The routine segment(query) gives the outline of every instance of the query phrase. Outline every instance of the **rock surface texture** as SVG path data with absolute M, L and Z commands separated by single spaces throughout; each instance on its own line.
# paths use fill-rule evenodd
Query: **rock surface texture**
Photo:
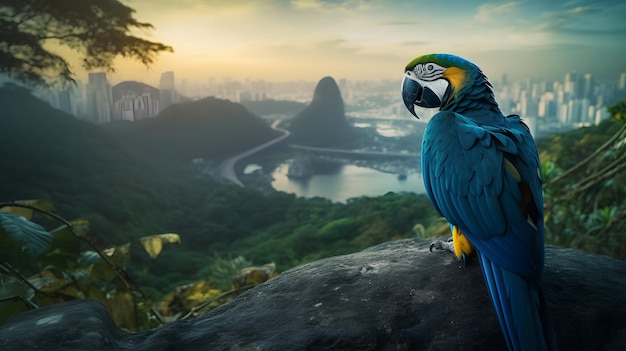
M 465 268 L 447 252 L 428 252 L 429 240 L 402 240 L 382 244 L 358 253 L 325 259 L 294 268 L 248 291 L 229 303 L 193 320 L 175 321 L 157 329 L 136 333 L 120 330 L 113 323 L 102 305 L 92 300 L 79 300 L 31 311 L 16 317 L 0 327 L 0 350 L 309 350 L 505 350 L 506 346 L 486 290 L 478 263 L 470 259 Z M 573 250 L 548 247 L 546 251 L 545 290 L 561 350 L 626 350 L 626 262 Z

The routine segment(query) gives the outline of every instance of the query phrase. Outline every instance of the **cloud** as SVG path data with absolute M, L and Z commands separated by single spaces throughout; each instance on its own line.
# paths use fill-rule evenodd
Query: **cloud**
M 404 46 L 415 46 L 428 45 L 433 43 L 429 41 L 428 41 L 405 41 L 400 43 L 397 45 Z
M 626 24 L 624 24 L 623 19 L 626 14 L 626 7 L 622 6 L 601 7 L 597 6 L 579 6 L 571 7 L 561 11 L 548 11 L 541 14 L 544 20 L 542 25 L 538 27 L 540 31 L 551 32 L 557 34 L 605 36 L 603 35 L 622 35 L 626 33 Z
M 507 2 L 509 3 L 497 4 L 484 4 L 479 6 L 475 15 L 474 14 L 474 19 L 479 22 L 484 23 L 488 22 L 493 19 L 494 16 L 499 16 L 513 12 L 517 8 L 519 4 L 518 2 Z
M 578 6 L 567 11 L 568 14 L 575 15 L 581 15 L 585 14 L 602 12 L 602 9 L 590 6 Z
M 400 26 L 415 25 L 419 23 L 418 21 L 404 21 L 399 20 L 395 21 L 391 21 L 385 22 L 378 24 L 381 26 Z
M 339 11 L 343 12 L 352 11 L 359 11 L 368 10 L 380 3 L 380 0 L 304 0 L 291 0 L 291 4 L 293 8 L 301 10 L 314 10 L 322 12 L 334 12 Z

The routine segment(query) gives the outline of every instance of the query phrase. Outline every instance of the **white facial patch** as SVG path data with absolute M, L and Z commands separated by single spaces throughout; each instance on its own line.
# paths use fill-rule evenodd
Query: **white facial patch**
M 438 79 L 436 80 L 427 82 L 423 82 L 424 86 L 428 87 L 431 90 L 437 95 L 442 103 L 445 94 L 449 85 L 448 81 L 444 79 Z
M 427 63 L 423 64 L 419 64 L 414 67 L 413 71 L 417 79 L 427 81 L 433 81 L 440 78 L 445 70 L 445 68 L 437 64 L 433 63 Z

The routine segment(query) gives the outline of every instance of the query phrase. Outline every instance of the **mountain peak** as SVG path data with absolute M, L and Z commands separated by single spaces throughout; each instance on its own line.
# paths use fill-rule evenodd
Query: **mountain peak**
M 326 76 L 319 81 L 314 91 L 313 98 L 310 104 L 292 120 L 288 128 L 292 134 L 292 142 L 299 144 L 323 147 L 331 147 L 343 145 L 355 138 L 355 132 L 346 119 L 343 100 L 338 86 L 332 77 Z

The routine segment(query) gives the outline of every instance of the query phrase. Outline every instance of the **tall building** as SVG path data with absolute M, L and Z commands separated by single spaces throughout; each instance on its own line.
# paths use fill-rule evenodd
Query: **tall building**
M 582 97 L 580 98 L 589 100 L 591 104 L 595 104 L 596 100 L 596 98 L 594 92 L 595 82 L 593 76 L 589 73 L 588 73 L 584 75 L 583 88 Z
M 72 103 L 72 97 L 71 90 L 69 89 L 64 89 L 57 92 L 57 94 L 58 108 L 62 111 L 63 111 L 69 114 L 76 115 L 75 106 L 76 105 Z
M 159 83 L 160 97 L 160 111 L 166 108 L 172 104 L 178 102 L 178 95 L 175 88 L 175 80 L 173 71 L 168 71 L 161 74 Z
M 581 123 L 583 122 L 582 109 L 582 101 L 577 99 L 573 100 L 568 101 L 567 119 L 568 123 L 575 123 L 573 124 Z
M 564 88 L 565 92 L 569 92 L 573 99 L 582 99 L 584 90 L 585 80 L 584 76 L 573 71 L 566 74 L 565 77 Z
M 547 119 L 551 118 L 556 117 L 556 106 L 557 106 L 553 92 L 546 92 L 541 96 L 538 107 L 538 116 L 547 118 Z
M 94 123 L 99 124 L 110 123 L 112 116 L 112 96 L 111 85 L 107 82 L 106 73 L 102 72 L 96 73 L 89 73 L 88 82 L 86 89 L 86 109 L 87 119 Z
M 619 79 L 618 88 L 620 90 L 626 90 L 626 72 L 622 72 Z
M 76 79 L 76 86 L 71 96 L 72 102 L 74 106 L 75 114 L 78 118 L 83 119 L 87 119 L 86 112 L 87 109 L 86 104 L 86 86 L 82 80 Z
M 127 81 L 117 84 L 112 88 L 113 98 L 113 120 L 123 120 L 134 121 L 145 118 L 155 117 L 159 113 L 160 95 L 159 90 L 153 87 L 143 83 L 131 81 Z

